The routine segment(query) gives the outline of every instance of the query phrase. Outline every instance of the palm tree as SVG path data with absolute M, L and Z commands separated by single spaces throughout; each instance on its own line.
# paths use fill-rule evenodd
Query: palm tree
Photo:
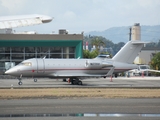
M 101 46 L 105 46 L 105 42 L 101 39 L 98 37 L 94 38 L 93 38 L 91 42 L 92 46 L 94 45 L 99 52 Z

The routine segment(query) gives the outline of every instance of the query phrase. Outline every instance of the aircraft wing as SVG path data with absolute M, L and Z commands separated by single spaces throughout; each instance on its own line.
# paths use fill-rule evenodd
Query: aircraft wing
M 60 77 L 102 77 L 111 76 L 113 74 L 115 66 L 114 68 L 114 66 L 112 67 L 111 68 L 108 72 L 109 73 L 103 74 L 94 74 L 80 73 L 76 72 L 78 73 L 69 73 L 65 71 L 60 71 L 52 74 L 49 76 Z
M 149 69 L 144 71 L 155 72 L 159 72 L 160 74 L 160 71 L 156 70 Z
M 0 17 L 0 29 L 4 29 L 18 27 L 28 26 L 33 25 L 45 23 L 51 22 L 53 18 L 49 16 L 34 14 L 32 15 L 25 15 L 9 16 L 4 16 Z
M 63 73 L 53 73 L 55 74 L 51 74 L 50 76 L 55 77 L 101 77 L 106 75 L 104 74 L 105 75 L 95 74 L 90 74 L 82 73 L 84 74 L 80 73 L 82 74 L 79 73 L 75 74 L 76 73 L 72 74 L 65 73 L 67 74 Z

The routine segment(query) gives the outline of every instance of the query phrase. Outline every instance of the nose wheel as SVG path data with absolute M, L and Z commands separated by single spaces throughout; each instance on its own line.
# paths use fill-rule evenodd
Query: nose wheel
M 19 78 L 18 81 L 19 79 L 18 85 L 22 85 L 22 81 L 21 80 L 23 79 Z
M 22 85 L 22 80 L 21 82 L 22 78 L 22 73 L 18 79 L 19 80 L 18 85 Z
M 35 77 L 34 82 L 37 82 L 37 79 Z
M 20 81 L 17 83 L 20 85 L 22 85 L 22 82 Z

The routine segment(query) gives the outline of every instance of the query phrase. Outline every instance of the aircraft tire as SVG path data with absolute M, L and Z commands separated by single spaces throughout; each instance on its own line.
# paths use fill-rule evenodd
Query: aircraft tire
M 76 80 L 73 80 L 73 85 L 77 85 L 77 84 Z
M 37 82 L 37 79 L 35 77 L 34 82 Z
M 71 82 L 72 85 L 74 85 L 73 79 Z
M 22 84 L 21 80 L 20 82 L 18 82 L 19 85 L 23 85 Z
M 71 84 L 74 85 L 75 84 L 75 80 L 71 80 Z
M 119 77 L 118 76 L 118 74 L 115 74 L 115 78 Z
M 78 83 L 78 85 L 82 85 L 82 81 L 79 80 Z

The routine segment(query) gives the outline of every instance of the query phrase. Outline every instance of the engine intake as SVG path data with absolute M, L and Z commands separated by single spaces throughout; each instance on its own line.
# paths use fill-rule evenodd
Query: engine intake
M 85 67 L 87 68 L 91 68 L 98 69 L 106 67 L 112 67 L 113 65 L 106 62 L 98 61 L 94 61 L 96 60 L 92 61 L 86 60 Z

